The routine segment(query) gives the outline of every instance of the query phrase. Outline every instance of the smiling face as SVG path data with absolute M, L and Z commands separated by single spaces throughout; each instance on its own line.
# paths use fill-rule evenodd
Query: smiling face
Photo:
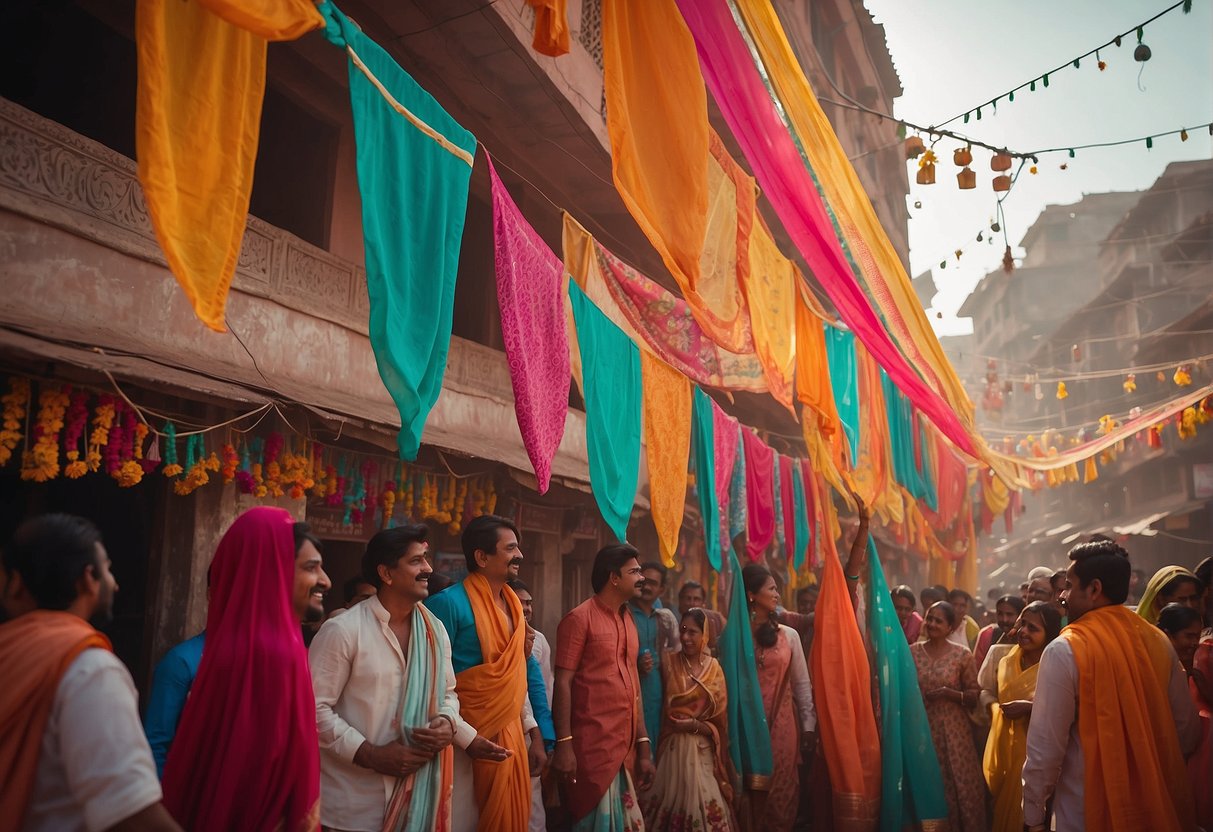
M 680 612 L 684 613 L 693 608 L 703 608 L 705 603 L 704 591 L 698 587 L 686 587 L 680 592 L 678 601 Z
M 410 543 L 395 564 L 390 567 L 381 564 L 378 568 L 381 583 L 380 591 L 404 601 L 415 603 L 423 601 L 429 596 L 429 580 L 433 573 L 428 554 L 429 543 L 415 541 Z
M 924 621 L 924 627 L 929 639 L 933 641 L 946 640 L 953 627 L 940 604 L 936 602 L 928 611 Z
M 331 585 L 328 577 L 323 568 L 321 554 L 312 541 L 306 539 L 296 552 L 293 598 L 294 611 L 301 621 L 318 621 L 324 618 L 324 598 Z
M 489 553 L 477 549 L 475 556 L 482 574 L 492 582 L 504 582 L 518 577 L 519 569 L 524 559 L 517 536 L 512 530 L 506 527 L 499 527 L 495 550 Z
M 1052 602 L 1054 598 L 1054 593 L 1052 583 L 1049 578 L 1038 578 L 1030 582 L 1026 595 L 1029 603 L 1036 601 Z
M 687 616 L 682 619 L 680 630 L 680 641 L 684 656 L 689 659 L 694 659 L 702 652 L 704 641 L 704 632 L 695 616 Z
M 1019 614 L 1015 607 L 1008 603 L 997 603 L 996 610 L 996 622 L 999 628 L 1005 631 L 1009 630 L 1014 626 Z
M 1174 582 L 1176 585 L 1171 593 L 1167 595 L 1160 593 L 1156 608 L 1160 609 L 1170 603 L 1176 603 L 1199 611 L 1201 607 L 1201 599 L 1196 582 L 1190 579 L 1185 579 Z
M 1097 594 L 1102 588 L 1102 584 L 1097 578 L 1092 580 L 1090 584 L 1084 587 L 1076 571 L 1073 563 L 1068 570 L 1065 584 L 1059 598 L 1059 602 L 1065 611 L 1070 623 L 1077 620 L 1084 614 L 1094 608 Z
M 645 580 L 643 573 L 636 558 L 631 558 L 621 566 L 617 587 L 625 599 L 636 598 L 640 597 L 641 588 Z
M 915 608 L 914 603 L 902 596 L 898 595 L 893 597 L 893 605 L 900 623 L 904 628 L 907 624 Z
M 774 613 L 780 602 L 780 597 L 777 585 L 773 577 L 768 577 L 759 590 L 750 595 L 751 608 L 756 614 L 769 616 Z
M 1044 621 L 1039 613 L 1026 611 L 1020 615 L 1015 626 L 1017 630 L 1017 645 L 1026 653 L 1037 653 L 1044 648 L 1046 635 Z
M 653 569 L 642 570 L 644 582 L 640 589 L 640 598 L 648 602 L 653 602 L 661 595 L 664 590 L 663 578 L 660 571 Z
M 1179 659 L 1184 667 L 1188 669 L 1192 667 L 1195 653 L 1201 637 L 1202 625 L 1197 621 L 1173 634 L 1168 635 Z

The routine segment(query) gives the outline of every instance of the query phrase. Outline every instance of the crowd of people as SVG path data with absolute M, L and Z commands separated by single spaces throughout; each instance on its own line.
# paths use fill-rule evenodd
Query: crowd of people
M 96 627 L 108 618 L 118 588 L 98 529 L 78 516 L 46 515 L 23 523 L 2 555 L 0 661 L 10 677 L 0 691 L 0 826 L 28 830 L 539 830 L 782 830 L 831 827 L 809 660 L 814 638 L 829 638 L 831 622 L 816 622 L 816 586 L 799 589 L 794 610 L 784 609 L 777 576 L 758 563 L 736 572 L 745 609 L 713 610 L 700 583 L 683 583 L 668 606 L 669 572 L 625 542 L 607 545 L 594 557 L 588 598 L 562 616 L 553 646 L 532 624 L 536 597 L 518 577 L 524 556 L 518 528 L 506 518 L 485 514 L 466 523 L 461 540 L 468 575 L 453 584 L 432 569 L 426 525 L 403 525 L 372 537 L 340 609 L 326 616 L 323 544 L 284 510 L 262 506 L 243 513 L 223 536 L 207 574 L 207 630 L 171 649 L 157 667 L 142 721 L 132 678 Z M 1167 566 L 1146 583 L 1135 609 L 1126 605 L 1136 577 L 1122 546 L 1097 538 L 1071 549 L 1067 569 L 1033 568 L 1016 593 L 993 592 L 986 610 L 962 589 L 894 587 L 890 594 L 920 685 L 925 747 L 934 747 L 948 814 L 937 823 L 956 832 L 1056 829 L 1213 830 L 1213 744 L 1209 741 L 1213 630 L 1207 629 L 1213 558 L 1194 571 Z M 747 635 L 773 762 L 770 777 L 742 778 L 734 768 L 729 743 L 746 742 L 729 723 L 729 692 L 741 690 L 736 663 L 719 660 L 725 634 Z M 856 607 L 868 549 L 867 511 L 859 503 L 859 523 L 843 572 Z

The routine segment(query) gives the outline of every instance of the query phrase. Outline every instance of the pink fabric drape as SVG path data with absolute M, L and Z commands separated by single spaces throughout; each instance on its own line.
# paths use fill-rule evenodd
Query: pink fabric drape
M 759 562 L 763 559 L 765 551 L 774 538 L 776 517 L 774 498 L 774 451 L 755 434 L 746 428 L 740 432 L 745 449 L 745 467 L 747 514 L 747 537 L 746 552 L 752 562 Z
M 796 541 L 796 534 L 794 494 L 792 476 L 801 476 L 798 462 L 787 456 L 779 455 L 777 460 L 780 476 L 780 499 L 784 523 L 785 554 L 788 562 L 792 564 L 798 545 L 803 546 L 805 541 Z
M 492 194 L 496 281 L 502 334 L 509 365 L 518 427 L 537 478 L 539 494 L 548 491 L 552 461 L 562 439 L 566 420 L 571 373 L 565 311 L 561 288 L 565 273 L 561 259 L 554 254 L 520 212 L 488 160 Z
M 750 164 L 758 182 L 809 267 L 845 321 L 886 371 L 900 390 L 962 450 L 975 457 L 979 453 L 972 436 L 946 401 L 926 384 L 897 349 L 850 270 L 823 203 L 787 129 L 773 105 L 725 0 L 676 0 L 695 40 L 705 81 Z
M 720 508 L 721 534 L 722 545 L 726 547 L 730 546 L 729 523 L 729 502 L 730 486 L 738 450 L 739 438 L 739 425 L 736 419 L 724 412 L 713 399 L 712 405 L 713 419 L 715 467 L 716 482 L 715 487 L 717 502 Z

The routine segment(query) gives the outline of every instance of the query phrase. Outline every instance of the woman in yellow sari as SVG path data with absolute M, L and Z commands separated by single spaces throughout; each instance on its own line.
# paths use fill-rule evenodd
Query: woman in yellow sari
M 732 806 L 733 780 L 726 744 L 728 740 L 726 680 L 719 662 L 711 656 L 705 644 L 706 614 L 701 608 L 692 608 L 682 615 L 680 630 L 682 652 L 663 653 L 664 719 L 657 756 L 657 772 L 653 787 L 642 800 L 642 808 L 648 832 L 696 829 L 705 832 L 736 832 L 738 827 Z
M 1193 573 L 1183 567 L 1173 565 L 1164 567 L 1156 572 L 1147 584 L 1137 608 L 1137 613 L 1151 624 L 1157 625 L 1159 612 L 1168 604 L 1177 603 L 1200 610 L 1202 605 L 1202 585 Z
M 1016 634 L 1016 644 L 999 660 L 997 672 L 997 702 L 992 705 L 992 721 L 984 757 L 984 774 L 993 799 L 993 817 L 992 832 L 1019 832 L 1023 827 L 1021 774 L 1026 757 L 1026 741 L 1037 679 L 1040 658 L 1045 646 L 1060 634 L 1061 618 L 1057 609 L 1047 602 L 1035 601 L 1024 608 L 1013 629 Z

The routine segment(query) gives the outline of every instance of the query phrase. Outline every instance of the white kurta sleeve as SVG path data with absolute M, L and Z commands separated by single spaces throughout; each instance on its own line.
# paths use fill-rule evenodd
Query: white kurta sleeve
M 792 655 L 790 671 L 791 675 L 791 688 L 802 729 L 807 732 L 815 731 L 817 724 L 811 679 L 801 640 L 796 631 L 785 625 L 780 625 L 780 633 L 791 649 Z

